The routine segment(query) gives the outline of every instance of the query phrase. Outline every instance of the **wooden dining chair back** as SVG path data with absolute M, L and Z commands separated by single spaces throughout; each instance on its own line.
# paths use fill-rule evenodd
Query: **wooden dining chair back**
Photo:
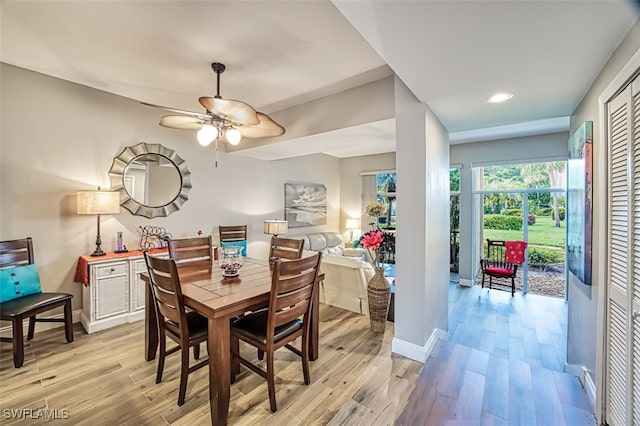
M 213 249 L 212 238 L 210 235 L 206 237 L 201 237 L 177 239 L 169 239 L 168 244 L 169 256 L 178 264 L 193 261 L 207 261 L 212 265 L 215 255 Z
M 270 260 L 284 259 L 293 260 L 300 259 L 302 256 L 304 245 L 304 240 L 300 239 L 283 238 L 272 236 L 269 257 Z
M 166 355 L 181 351 L 181 369 L 178 405 L 183 405 L 185 400 L 188 374 L 208 364 L 208 359 L 203 360 L 189 367 L 189 348 L 193 346 L 195 359 L 199 359 L 199 344 L 207 340 L 208 334 L 208 320 L 194 311 L 186 312 L 182 295 L 181 286 L 176 264 L 173 259 L 164 259 L 151 256 L 145 251 L 144 255 L 148 271 L 150 284 L 157 315 L 157 322 L 159 341 L 159 355 L 156 379 L 156 383 L 161 383 Z M 168 350 L 166 348 L 166 336 L 179 345 Z
M 247 238 L 247 225 L 227 226 L 219 225 L 220 242 L 234 242 L 245 241 Z
M 487 239 L 487 247 L 486 256 L 480 260 L 482 275 L 482 283 L 481 287 L 484 288 L 486 276 L 489 276 L 489 288 L 492 288 L 494 278 L 510 280 L 512 297 L 515 293 L 515 279 L 519 265 L 524 262 L 524 250 L 521 255 L 515 256 L 512 249 L 510 254 L 508 248 L 513 243 L 523 244 L 526 249 L 526 243 L 518 241 L 513 241 L 493 240 Z
M 0 303 L 0 320 L 10 321 L 12 325 L 12 337 L 1 337 L 0 341 L 11 342 L 13 346 L 13 355 L 14 367 L 18 368 L 22 366 L 24 361 L 24 349 L 23 320 L 29 317 L 27 340 L 33 340 L 36 322 L 64 322 L 66 341 L 70 343 L 74 341 L 71 302 L 72 294 L 57 292 L 42 292 L 37 269 L 35 262 L 32 237 L 27 238 L 0 242 L 0 271 L 3 296 Z M 54 309 L 63 306 L 64 318 L 37 318 L 38 314 Z
M 220 246 L 223 247 L 234 246 L 238 246 L 242 247 L 242 256 L 247 256 L 247 225 L 224 226 L 222 224 L 219 228 Z
M 294 260 L 273 262 L 272 280 L 269 304 L 267 308 L 246 315 L 236 320 L 231 324 L 232 378 L 233 382 L 241 364 L 265 378 L 268 383 L 268 389 L 271 411 L 275 412 L 277 408 L 275 393 L 274 351 L 284 346 L 302 358 L 304 384 L 310 384 L 309 363 L 309 346 L 310 318 L 313 297 L 317 291 L 317 280 L 321 254 L 316 252 L 313 256 Z M 254 346 L 266 354 L 267 358 L 265 371 L 240 355 L 239 339 Z M 302 336 L 301 350 L 289 345 L 294 341 Z

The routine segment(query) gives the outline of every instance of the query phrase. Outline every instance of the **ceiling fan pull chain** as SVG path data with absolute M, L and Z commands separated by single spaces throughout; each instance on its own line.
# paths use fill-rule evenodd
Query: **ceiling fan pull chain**
M 219 135 L 215 140 L 214 146 L 215 152 L 214 168 L 218 168 L 218 143 Z

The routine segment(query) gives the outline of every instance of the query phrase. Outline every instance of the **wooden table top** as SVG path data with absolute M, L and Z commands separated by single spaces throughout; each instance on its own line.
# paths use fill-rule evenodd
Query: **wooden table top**
M 268 303 L 271 286 L 271 276 L 268 262 L 251 258 L 245 258 L 238 277 L 230 278 L 222 276 L 222 270 L 215 262 L 210 269 L 208 263 L 198 262 L 179 265 L 178 268 L 185 304 L 208 317 L 233 316 L 251 309 Z

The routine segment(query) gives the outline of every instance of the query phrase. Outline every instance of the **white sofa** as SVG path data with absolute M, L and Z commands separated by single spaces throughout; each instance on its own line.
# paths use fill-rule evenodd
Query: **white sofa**
M 374 274 L 373 265 L 363 260 L 367 252 L 363 249 L 344 248 L 341 234 L 334 232 L 324 232 L 326 233 L 310 234 L 301 237 L 304 241 L 304 247 L 306 252 L 322 252 L 321 272 L 326 275 L 320 286 L 320 302 L 362 314 L 368 314 L 367 283 Z

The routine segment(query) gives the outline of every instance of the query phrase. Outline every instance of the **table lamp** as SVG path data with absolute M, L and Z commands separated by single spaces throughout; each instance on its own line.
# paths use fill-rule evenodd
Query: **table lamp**
M 103 256 L 106 254 L 101 248 L 100 223 L 100 215 L 105 214 L 118 214 L 120 211 L 120 203 L 119 192 L 109 191 L 104 191 L 99 189 L 92 191 L 77 191 L 77 214 L 84 215 L 97 215 L 97 227 L 96 248 L 90 256 Z
M 284 220 L 279 220 L 276 219 L 272 220 L 264 220 L 264 234 L 272 235 L 277 238 L 279 234 L 286 234 L 288 231 L 288 221 Z
M 353 241 L 353 236 L 354 230 L 359 230 L 360 227 L 359 220 L 354 218 L 350 218 L 346 220 L 345 229 L 350 231 L 350 237 L 349 241 Z

